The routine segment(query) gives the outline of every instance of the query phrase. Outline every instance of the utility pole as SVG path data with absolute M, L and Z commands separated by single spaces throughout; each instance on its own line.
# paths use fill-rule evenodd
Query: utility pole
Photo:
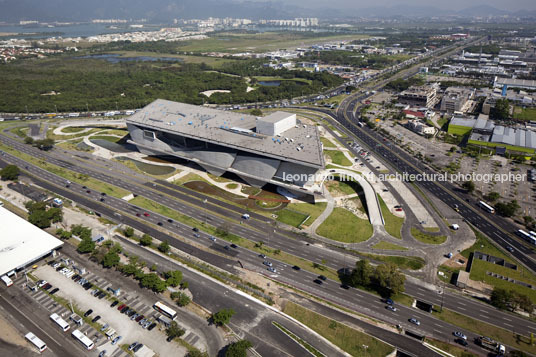
M 206 199 L 202 202 L 204 202 L 204 209 L 205 213 L 204 211 L 205 215 L 204 215 L 205 217 L 205 226 L 207 223 L 207 211 L 206 207 L 207 199 Z

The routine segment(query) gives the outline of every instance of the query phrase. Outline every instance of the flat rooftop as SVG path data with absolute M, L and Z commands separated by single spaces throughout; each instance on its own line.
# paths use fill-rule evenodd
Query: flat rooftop
M 2 236 L 0 240 L 0 275 L 3 275 L 10 271 L 27 265 L 44 256 L 63 245 L 62 241 L 28 222 L 24 219 L 4 208 L 0 206 L 0 225 L 2 228 Z
M 155 130 L 167 132 L 236 149 L 315 167 L 321 167 L 323 163 L 322 148 L 317 129 L 314 125 L 303 125 L 297 119 L 297 125 L 285 131 L 278 136 L 269 136 L 255 133 L 257 117 L 251 115 L 214 109 L 205 107 L 158 99 L 125 120 L 128 123 Z M 294 113 L 276 112 L 273 117 L 278 118 Z

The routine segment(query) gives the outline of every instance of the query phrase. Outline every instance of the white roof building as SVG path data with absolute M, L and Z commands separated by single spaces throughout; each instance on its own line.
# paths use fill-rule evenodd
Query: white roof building
M 2 227 L 2 234 L 0 240 L 0 275 L 3 275 L 13 270 L 22 268 L 31 264 L 35 261 L 57 249 L 63 245 L 62 241 L 28 222 L 22 218 L 0 206 L 0 227 Z

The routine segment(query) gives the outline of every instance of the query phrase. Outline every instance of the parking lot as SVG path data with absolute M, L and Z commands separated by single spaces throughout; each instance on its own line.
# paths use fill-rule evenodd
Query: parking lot
M 71 331 L 77 328 L 95 343 L 94 355 L 98 355 L 101 351 L 106 351 L 104 355 L 117 357 L 129 355 L 119 347 L 123 345 L 129 346 L 134 342 L 144 344 L 134 355 L 142 357 L 153 356 L 156 352 L 160 355 L 181 355 L 188 351 L 177 343 L 167 343 L 164 331 L 164 326 L 157 322 L 161 314 L 152 308 L 152 304 L 144 301 L 136 294 L 121 293 L 115 306 L 110 305 L 116 300 L 109 291 L 104 297 L 92 296 L 96 286 L 102 291 L 106 291 L 112 285 L 104 279 L 91 273 L 83 274 L 83 278 L 90 282 L 94 286 L 86 289 L 81 285 L 73 280 L 75 273 L 66 275 L 49 265 L 44 265 L 35 270 L 33 274 L 51 285 L 47 293 L 42 289 L 35 290 L 25 289 L 28 294 L 51 313 L 56 313 L 70 324 Z M 55 288 L 59 289 L 54 295 L 62 298 L 73 304 L 74 309 L 82 315 L 92 309 L 91 313 L 86 316 L 83 325 L 79 327 L 70 317 L 73 311 L 56 302 L 49 295 Z M 192 345 L 199 347 L 199 336 L 186 328 L 186 333 L 182 338 Z M 132 310 L 129 315 L 120 312 L 117 308 L 125 303 Z M 139 324 L 143 319 L 150 321 L 144 327 Z M 24 284 L 24 276 L 20 275 L 16 280 Z M 97 317 L 101 316 L 98 320 L 91 326 L 89 322 Z M 122 337 L 113 345 L 113 340 L 118 336 Z M 154 323 L 153 329 L 149 331 L 149 327 Z M 185 328 L 178 320 L 180 328 Z M 138 316 L 138 323 L 134 320 Z M 106 329 L 101 328 L 108 324 Z M 45 284 L 43 288 L 49 287 Z M 71 274 L 71 278 L 66 277 Z

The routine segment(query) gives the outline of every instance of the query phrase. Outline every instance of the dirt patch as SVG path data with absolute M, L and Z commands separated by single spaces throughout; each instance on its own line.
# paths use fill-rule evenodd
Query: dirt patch
M 452 268 L 461 268 L 466 269 L 468 259 L 466 258 L 460 254 L 455 254 L 452 258 L 447 260 L 444 264 L 445 265 Z M 465 262 L 462 265 L 461 261 Z
M 280 296 L 284 291 L 281 287 L 272 281 L 266 278 L 262 275 L 256 272 L 250 271 L 251 270 L 242 269 L 240 275 L 243 280 L 255 285 L 263 289 L 265 294 L 269 294 L 272 298 L 275 306 L 281 308 L 281 301 Z
M 2 335 L 0 340 L 6 343 L 5 347 L 12 346 L 10 347 L 19 346 L 28 347 L 29 345 L 21 334 L 0 314 L 0 326 L 2 326 Z

